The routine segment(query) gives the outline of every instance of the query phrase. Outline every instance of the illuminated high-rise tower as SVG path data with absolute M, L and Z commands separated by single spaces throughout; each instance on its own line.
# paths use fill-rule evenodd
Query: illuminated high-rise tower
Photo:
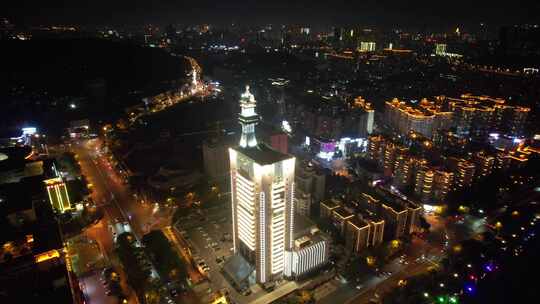
M 255 134 L 255 126 L 259 120 L 255 111 L 256 101 L 247 86 L 245 91 L 240 98 L 241 112 L 239 119 L 242 128 L 242 132 L 239 146 L 229 149 L 231 177 L 231 187 L 233 238 L 235 254 L 240 254 L 255 267 L 256 281 L 260 283 L 270 282 L 281 276 L 284 269 L 285 259 L 284 252 L 293 248 L 294 204 L 294 179 L 295 157 L 273 150 L 263 143 L 258 143 Z
M 249 147 L 253 147 L 257 146 L 257 142 L 255 134 L 255 127 L 258 122 L 258 116 L 255 111 L 256 103 L 254 97 L 249 90 L 249 86 L 246 86 L 246 90 L 241 96 L 240 102 L 241 110 L 239 120 L 242 128 L 242 132 L 240 141 L 239 145 L 244 148 Z

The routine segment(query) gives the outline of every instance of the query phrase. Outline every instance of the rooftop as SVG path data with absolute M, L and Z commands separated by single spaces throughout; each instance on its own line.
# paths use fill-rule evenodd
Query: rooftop
M 295 238 L 295 244 L 294 246 L 296 250 L 313 245 L 322 241 L 328 241 L 328 237 L 324 234 L 317 230 L 317 232 L 313 234 L 307 234 L 297 238 Z
M 357 214 L 360 218 L 366 221 L 380 222 L 385 220 L 379 215 L 366 209 L 363 210 L 359 211 L 358 210 Z
M 234 255 L 226 261 L 223 267 L 224 273 L 231 279 L 232 279 L 235 284 L 240 287 L 246 285 L 249 277 L 254 270 L 255 270 L 253 266 L 246 261 L 240 254 Z
M 353 214 L 349 211 L 343 207 L 340 207 L 334 210 L 335 215 L 336 213 L 339 217 L 344 218 L 348 218 L 353 216 Z
M 349 220 L 349 221 L 352 225 L 359 229 L 364 228 L 362 227 L 368 226 L 368 223 L 364 220 L 357 216 L 354 217 Z
M 341 205 L 339 200 L 334 199 L 329 199 L 331 200 L 326 200 L 320 203 L 322 204 L 328 208 L 331 209 L 339 207 Z
M 271 164 L 282 161 L 288 159 L 294 158 L 294 156 L 282 153 L 278 151 L 274 150 L 267 145 L 263 143 L 259 143 L 256 147 L 249 147 L 245 148 L 241 147 L 234 147 L 235 150 L 243 154 L 251 159 L 257 163 L 261 165 L 266 165 Z
M 415 104 L 394 98 L 390 101 L 387 101 L 386 104 L 389 107 L 400 111 L 405 114 L 411 117 L 418 118 L 423 118 L 430 119 L 438 115 L 449 115 L 452 113 L 442 110 L 442 103 L 440 99 L 436 99 L 435 101 L 429 101 L 425 98 L 421 99 L 420 103 L 415 103 Z

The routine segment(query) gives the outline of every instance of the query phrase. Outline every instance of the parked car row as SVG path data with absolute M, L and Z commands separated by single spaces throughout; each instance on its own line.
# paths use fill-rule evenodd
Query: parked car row
M 100 280 L 105 290 L 106 296 L 118 296 L 119 298 L 123 298 L 123 296 L 120 284 L 120 276 L 112 267 L 108 267 L 103 269 L 100 276 Z

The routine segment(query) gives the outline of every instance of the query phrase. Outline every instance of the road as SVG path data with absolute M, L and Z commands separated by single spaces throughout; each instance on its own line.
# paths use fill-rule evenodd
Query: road
M 403 279 L 417 275 L 425 272 L 429 268 L 431 264 L 427 262 L 421 262 L 419 263 L 409 264 L 400 271 L 385 279 L 379 281 L 375 280 L 363 290 L 356 296 L 345 303 L 350 304 L 365 304 L 369 303 L 370 299 L 375 298 L 379 295 L 381 295 L 397 287 L 398 282 Z
M 99 279 L 99 275 L 95 274 L 91 274 L 93 275 L 86 276 L 79 278 L 79 282 L 80 281 L 85 294 L 87 298 L 91 304 L 97 303 L 110 304 L 118 304 L 118 298 L 108 296 L 105 294 L 105 290 Z
M 82 172 L 87 178 L 89 184 L 92 184 L 92 198 L 98 207 L 104 209 L 104 216 L 97 224 L 92 226 L 85 230 L 85 233 L 88 238 L 96 240 L 103 254 L 108 262 L 116 266 L 115 268 L 121 275 L 124 293 L 128 295 L 128 303 L 138 303 L 134 292 L 130 289 L 125 280 L 126 278 L 114 257 L 114 246 L 113 237 L 108 227 L 115 219 L 122 218 L 122 212 L 114 205 L 109 203 L 111 195 L 107 185 L 108 181 L 102 177 L 102 174 L 94 162 L 93 158 L 85 147 L 79 145 L 75 145 L 71 148 L 77 156 Z M 83 279 L 83 290 L 87 296 L 91 304 L 112 303 L 116 303 L 119 301 L 113 297 L 106 296 L 102 285 L 99 281 L 99 272 Z
M 336 288 L 317 302 L 323 304 L 344 303 L 367 303 L 373 296 L 376 289 L 381 296 L 389 287 L 395 287 L 398 281 L 414 274 L 420 273 L 426 270 L 431 266 L 438 266 L 437 262 L 441 259 L 444 246 L 444 241 L 436 243 L 432 243 L 416 237 L 412 237 L 412 244 L 404 251 L 406 264 L 400 262 L 397 258 L 383 267 L 382 272 L 392 272 L 391 277 L 385 276 L 367 275 L 360 282 L 342 283 L 338 281 L 332 283 Z M 362 285 L 361 290 L 355 288 L 357 284 Z M 425 256 L 425 258 L 420 257 Z
M 190 253 L 188 248 L 189 246 L 178 232 L 172 226 L 167 226 L 162 229 L 164 234 L 173 245 L 174 243 L 174 248 L 182 259 L 183 259 L 186 266 L 186 269 L 191 282 L 195 284 L 205 279 L 205 278 L 195 267 Z
M 127 186 L 123 183 L 122 179 L 111 166 L 105 156 L 101 155 L 101 142 L 97 138 L 72 145 L 72 150 L 77 156 L 83 174 L 87 177 L 88 183 L 92 185 L 92 198 L 98 207 L 104 209 L 104 218 L 95 225 L 88 228 L 84 233 L 90 238 L 96 240 L 107 260 L 113 264 L 123 279 L 124 292 L 129 295 L 128 299 L 129 303 L 137 303 L 135 292 L 131 291 L 125 282 L 125 277 L 114 254 L 114 242 L 111 227 L 115 221 L 128 221 L 134 234 L 139 238 L 145 233 L 145 227 L 155 227 L 157 222 L 165 224 L 168 222 L 154 216 L 153 208 L 148 205 L 143 205 L 135 201 Z M 91 304 L 98 303 L 105 303 L 102 297 L 97 296 L 96 291 L 102 290 L 102 286 L 96 286 L 97 279 L 93 278 L 84 279 L 84 285 Z

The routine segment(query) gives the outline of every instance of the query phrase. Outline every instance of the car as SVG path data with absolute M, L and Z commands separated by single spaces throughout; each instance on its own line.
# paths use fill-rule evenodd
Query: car
M 178 291 L 176 289 L 172 289 L 170 292 L 170 293 L 172 297 L 176 297 L 178 295 Z
M 364 286 L 361 284 L 357 285 L 356 288 L 357 290 L 361 290 Z

